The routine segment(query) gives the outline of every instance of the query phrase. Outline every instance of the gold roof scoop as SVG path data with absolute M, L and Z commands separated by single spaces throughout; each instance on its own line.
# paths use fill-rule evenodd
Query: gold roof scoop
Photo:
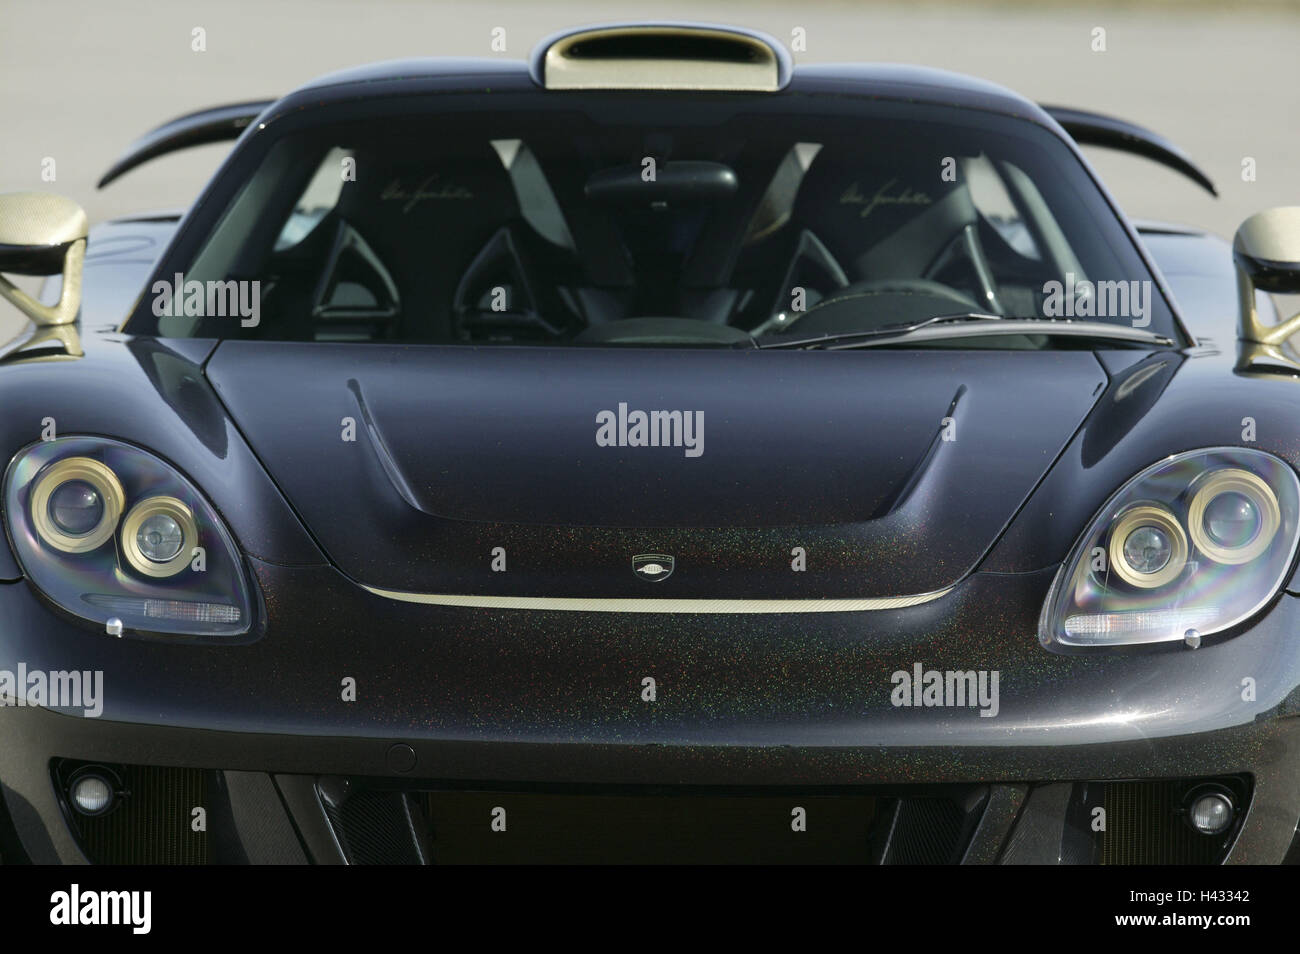
M 533 54 L 532 69 L 534 80 L 545 88 L 558 90 L 587 89 L 707 90 L 759 92 L 776 92 L 789 82 L 792 61 L 784 48 L 774 39 L 758 32 L 705 24 L 671 23 L 667 24 L 616 24 L 583 28 L 552 36 L 538 45 Z

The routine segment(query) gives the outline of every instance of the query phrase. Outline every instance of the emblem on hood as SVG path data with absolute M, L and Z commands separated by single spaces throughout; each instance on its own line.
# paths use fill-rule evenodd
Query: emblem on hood
M 652 582 L 659 582 L 668 578 L 674 570 L 675 561 L 673 556 L 662 554 L 642 554 L 633 556 L 632 563 L 634 572 L 639 578 Z

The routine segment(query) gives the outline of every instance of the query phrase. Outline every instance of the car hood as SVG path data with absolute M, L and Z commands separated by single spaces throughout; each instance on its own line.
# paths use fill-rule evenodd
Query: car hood
M 1107 377 L 1090 352 L 1006 352 L 946 350 L 768 351 L 406 346 L 231 341 L 220 344 L 205 370 L 230 414 L 329 558 L 359 583 L 406 592 L 578 597 L 802 598 L 903 596 L 942 590 L 968 573 L 988 550 L 1088 414 Z M 669 556 L 672 572 L 650 580 L 633 571 L 633 556 Z M 645 412 L 665 439 L 640 443 L 637 412 Z

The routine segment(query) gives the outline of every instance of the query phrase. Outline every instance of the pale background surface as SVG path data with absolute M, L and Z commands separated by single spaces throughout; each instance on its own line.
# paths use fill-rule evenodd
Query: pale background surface
M 686 19 L 733 23 L 765 30 L 788 43 L 794 27 L 806 30 L 808 48 L 796 62 L 867 61 L 909 62 L 964 72 L 998 82 L 1040 101 L 1107 112 L 1148 126 L 1179 144 L 1211 175 L 1222 193 L 1216 201 L 1191 183 L 1143 160 L 1092 152 L 1096 167 L 1131 215 L 1203 225 L 1229 237 L 1244 216 L 1273 205 L 1300 204 L 1300 89 L 1296 65 L 1300 39 L 1300 4 L 1292 0 L 1241 4 L 1145 2 L 1120 6 L 1063 3 L 852 3 L 841 0 L 593 2 L 582 0 L 446 3 L 429 0 L 221 0 L 214 2 L 3 0 L 0 34 L 0 112 L 7 125 L 0 143 L 0 191 L 53 190 L 78 200 L 94 222 L 124 212 L 184 207 L 215 168 L 229 146 L 210 146 L 156 160 L 98 193 L 93 183 L 134 138 L 166 120 L 206 106 L 278 95 L 322 73 L 377 60 L 429 55 L 525 57 L 536 39 L 563 27 L 610 19 Z M 0 342 L 17 332 L 22 322 L 12 307 L 0 301 Z M 493 53 L 489 46 L 493 27 L 506 28 L 507 53 Z M 1242 157 L 1256 159 L 1257 181 L 1242 182 Z M 191 51 L 191 30 L 205 29 L 207 52 Z M 1107 52 L 1092 52 L 1093 28 L 1106 29 Z M 57 181 L 41 181 L 43 158 L 55 158 Z

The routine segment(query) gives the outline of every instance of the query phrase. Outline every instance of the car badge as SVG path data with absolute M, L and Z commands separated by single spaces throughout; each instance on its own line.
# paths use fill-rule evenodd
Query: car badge
M 674 570 L 675 561 L 673 556 L 662 554 L 642 554 L 633 556 L 632 563 L 634 572 L 639 578 L 651 582 L 660 582 L 668 578 Z

